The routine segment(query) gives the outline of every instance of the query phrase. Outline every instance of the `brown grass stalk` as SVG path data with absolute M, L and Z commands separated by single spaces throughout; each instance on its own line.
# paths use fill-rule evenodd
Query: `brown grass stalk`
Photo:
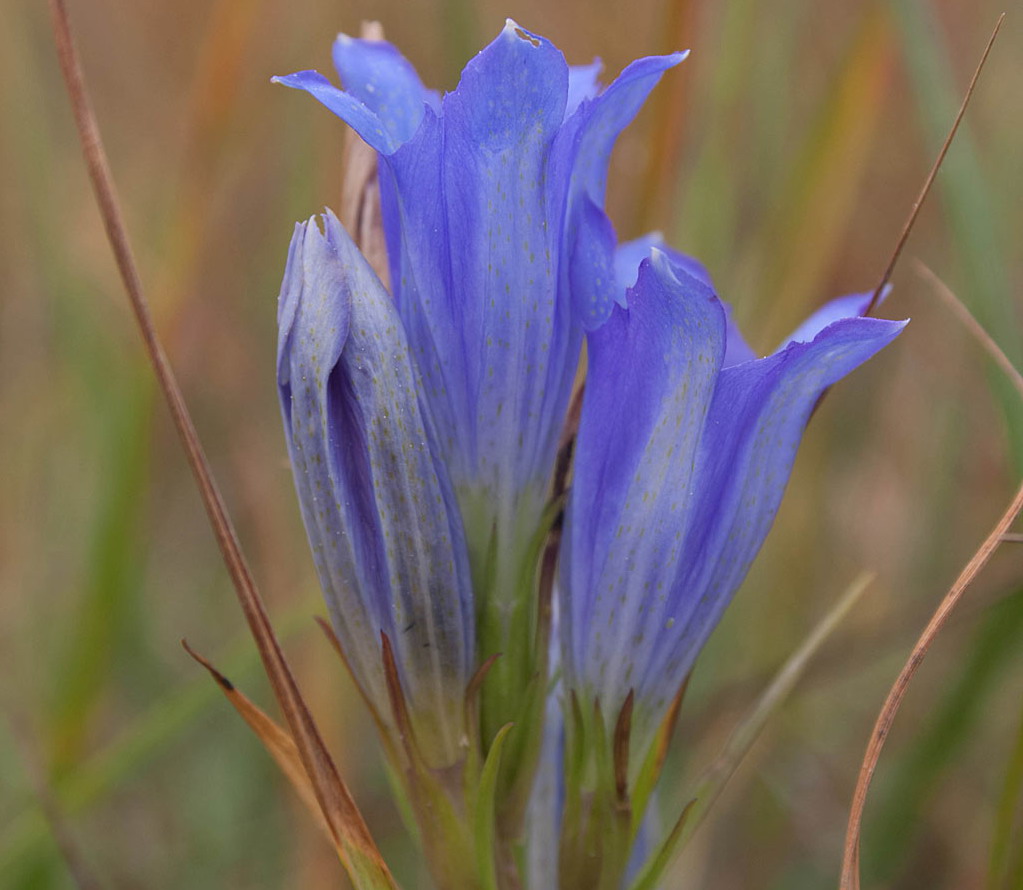
M 900 257 L 925 200 L 956 134 L 1005 17 L 1005 13 L 1001 13 L 996 23 L 976 68 L 952 125 L 904 225 L 889 261 L 872 295 L 871 300 L 863 314 L 869 316 L 877 305 Z
M 50 0 L 53 32 L 61 69 L 69 94 L 84 157 L 108 239 L 150 361 L 180 437 L 216 539 L 262 661 L 340 855 L 347 869 L 369 869 L 381 886 L 395 886 L 361 816 L 328 751 L 303 698 L 270 623 L 267 612 L 243 554 L 240 543 L 212 473 L 174 373 L 157 334 L 130 245 L 113 180 L 85 83 L 64 0 Z M 359 864 L 352 863 L 354 853 Z

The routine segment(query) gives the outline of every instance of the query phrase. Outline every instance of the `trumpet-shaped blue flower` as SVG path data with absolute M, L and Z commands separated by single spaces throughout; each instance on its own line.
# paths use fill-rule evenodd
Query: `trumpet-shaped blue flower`
M 729 321 L 701 266 L 642 241 L 623 247 L 618 266 L 625 306 L 617 305 L 607 323 L 589 335 L 589 365 L 562 556 L 562 656 L 569 686 L 601 700 L 605 714 L 616 715 L 630 689 L 636 692 L 635 728 L 643 742 L 677 689 L 758 552 L 777 511 L 805 424 L 824 390 L 869 358 L 898 334 L 904 323 L 859 317 L 870 295 L 840 298 L 814 315 L 773 355 L 757 360 Z M 637 274 L 634 260 L 646 252 Z
M 423 378 L 424 396 L 436 424 L 439 447 L 460 500 L 474 557 L 482 558 L 496 529 L 501 546 L 516 551 L 534 534 L 543 507 L 565 409 L 577 367 L 583 328 L 603 322 L 614 300 L 613 240 L 600 213 L 611 146 L 664 71 L 683 59 L 683 53 L 635 61 L 605 90 L 597 82 L 598 65 L 571 69 L 554 45 L 509 23 L 499 36 L 467 65 L 456 90 L 442 98 L 423 87 L 412 66 L 389 44 L 339 36 L 333 53 L 344 91 L 313 70 L 278 78 L 281 83 L 307 91 L 354 128 L 379 155 L 382 209 L 393 296 Z
M 455 762 L 461 755 L 463 695 L 474 664 L 474 629 L 471 584 L 461 521 L 446 469 L 438 456 L 435 433 L 420 398 L 421 385 L 399 317 L 387 292 L 333 215 L 326 214 L 322 234 L 315 219 L 295 227 L 279 303 L 278 382 L 287 442 L 304 521 L 333 623 L 355 678 L 372 702 L 388 701 L 381 655 L 381 631 L 391 639 L 417 736 L 425 754 L 439 767 Z
M 533 807 L 528 871 L 543 886 L 578 867 L 580 884 L 608 886 L 628 869 L 628 855 L 641 823 L 630 824 L 621 757 L 646 750 L 652 730 L 750 566 L 774 519 L 806 422 L 823 391 L 895 338 L 903 324 L 861 317 L 869 296 L 842 297 L 809 318 L 775 354 L 758 359 L 742 338 L 702 266 L 648 237 L 620 246 L 602 206 L 611 147 L 659 79 L 683 54 L 641 59 L 605 88 L 598 83 L 599 64 L 571 69 L 555 46 L 511 23 L 467 65 L 456 89 L 443 97 L 424 87 L 414 69 L 390 44 L 338 37 L 333 53 L 343 90 L 312 70 L 278 79 L 308 92 L 348 123 L 377 154 L 390 295 L 333 216 L 297 226 L 281 293 L 278 383 L 299 501 L 333 622 L 356 679 L 386 724 L 401 720 L 412 800 L 439 887 L 478 885 L 472 822 L 495 807 L 502 864 L 516 861 L 525 807 Z M 589 367 L 562 543 L 555 621 L 540 602 L 537 577 L 551 581 L 551 548 L 537 564 L 555 510 L 546 511 L 555 456 L 584 336 L 588 338 Z M 413 729 L 406 735 L 401 702 L 391 713 L 379 634 L 389 637 Z M 479 781 L 481 759 L 499 727 L 511 721 L 518 727 L 504 751 L 494 742 L 488 783 Z M 548 633 L 554 621 L 558 691 L 548 698 Z M 466 688 L 477 662 L 502 651 L 482 687 Z M 649 797 L 648 787 L 635 800 L 637 820 Z M 583 760 L 564 771 L 561 754 Z M 631 726 L 632 746 L 618 743 Z

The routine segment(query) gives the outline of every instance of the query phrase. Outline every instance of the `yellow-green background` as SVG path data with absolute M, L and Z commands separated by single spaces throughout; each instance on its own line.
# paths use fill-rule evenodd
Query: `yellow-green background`
M 328 65 L 332 35 L 375 17 L 434 87 L 453 89 L 463 61 L 498 32 L 506 15 L 554 40 L 576 64 L 600 55 L 610 76 L 635 57 L 689 47 L 693 56 L 667 76 L 614 155 L 609 206 L 623 238 L 657 227 L 706 262 L 756 348 L 766 350 L 823 299 L 874 286 L 1001 6 L 988 0 L 582 2 L 238 0 L 68 0 L 144 279 L 169 350 L 259 580 L 301 679 L 379 842 L 408 889 L 427 886 L 386 793 L 369 722 L 310 617 L 321 609 L 286 462 L 274 381 L 276 293 L 293 222 L 337 202 L 343 125 L 309 99 L 269 83 L 270 75 Z M 165 410 L 155 396 L 83 171 L 41 0 L 3 0 L 0 61 L 0 888 L 72 887 L 25 768 L 41 771 L 81 855 L 106 888 L 325 888 L 345 885 L 339 867 L 251 734 L 177 643 L 184 635 L 262 703 L 270 700 Z M 1020 405 L 913 267 L 919 256 L 950 284 L 1018 362 L 1023 359 L 1018 311 L 1023 275 L 1023 10 L 1011 11 L 974 104 L 908 247 L 884 314 L 915 319 L 902 338 L 832 393 L 812 424 L 774 533 L 697 669 L 661 802 L 676 812 L 688 777 L 708 762 L 767 678 L 862 567 L 880 578 L 765 734 L 667 883 L 673 888 L 804 890 L 835 886 L 850 793 L 877 707 L 928 614 L 1008 500 L 1023 461 Z M 1020 553 L 998 554 L 920 670 L 891 736 L 866 813 L 864 885 L 912 889 L 1023 888 L 1017 788 L 1005 779 L 1023 766 L 1023 587 Z M 1008 872 L 990 874 L 992 844 L 1009 840 Z

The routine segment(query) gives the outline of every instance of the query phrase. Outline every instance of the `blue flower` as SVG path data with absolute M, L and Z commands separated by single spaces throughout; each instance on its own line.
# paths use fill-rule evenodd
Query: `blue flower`
M 315 219 L 296 226 L 280 296 L 277 375 L 286 436 L 302 512 L 331 619 L 356 680 L 371 702 L 388 701 L 381 655 L 381 631 L 391 639 L 418 742 L 433 766 L 447 766 L 462 757 L 464 691 L 474 666 L 474 621 L 470 575 L 460 517 L 445 466 L 438 456 L 435 433 L 420 398 L 421 385 L 399 317 L 387 292 L 333 215 L 326 214 L 322 234 Z
M 757 554 L 777 511 L 805 425 L 823 392 L 897 336 L 905 323 L 861 317 L 870 295 L 840 298 L 815 314 L 774 354 L 758 360 L 742 340 L 700 266 L 645 239 L 622 247 L 618 265 L 623 305 L 616 306 L 606 324 L 589 334 L 589 364 L 562 555 L 561 590 L 562 657 L 568 685 L 585 701 L 599 700 L 612 721 L 631 689 L 635 691 L 634 731 L 640 752 Z
M 438 431 L 438 445 L 460 501 L 476 573 L 497 539 L 498 578 L 519 579 L 521 559 L 536 531 L 546 498 L 561 426 L 578 363 L 583 329 L 605 319 L 614 300 L 613 241 L 601 213 L 611 146 L 665 70 L 681 61 L 683 54 L 643 59 L 632 64 L 605 90 L 597 83 L 598 64 L 570 69 L 559 49 L 509 22 L 499 36 L 467 65 L 456 90 L 442 98 L 423 87 L 412 66 L 389 44 L 339 36 L 332 53 L 345 90 L 338 89 L 314 70 L 277 78 L 283 84 L 307 91 L 352 126 L 379 155 L 382 211 L 394 299 L 423 378 L 424 396 Z
M 389 731 L 405 712 L 390 709 L 379 634 L 392 643 L 416 743 L 431 769 L 407 778 L 427 848 L 455 839 L 431 864 L 440 885 L 467 886 L 479 863 L 472 857 L 478 769 L 499 726 L 517 724 L 488 784 L 504 862 L 514 861 L 527 802 L 532 808 L 531 872 L 584 868 L 579 880 L 625 872 L 650 788 L 629 817 L 622 764 L 608 760 L 646 751 L 652 732 L 760 548 L 776 513 L 805 426 L 821 393 L 896 337 L 903 323 L 861 317 L 870 296 L 844 297 L 812 315 L 774 355 L 758 359 L 737 331 L 703 267 L 648 237 L 620 246 L 603 206 L 611 148 L 659 78 L 685 54 L 639 59 L 604 89 L 598 81 L 599 64 L 571 69 L 555 46 L 511 23 L 466 66 L 456 90 L 442 97 L 424 87 L 412 66 L 390 44 L 338 37 L 333 54 L 344 90 L 312 70 L 277 79 L 311 94 L 355 129 L 378 156 L 381 209 L 392 294 L 387 291 L 333 216 L 297 226 L 281 293 L 278 382 L 299 501 L 333 622 L 355 678 Z M 584 336 L 588 341 L 589 365 L 559 563 L 555 694 L 547 668 L 551 609 L 539 607 L 538 575 L 550 580 L 554 543 L 537 563 L 561 499 L 549 504 L 552 472 Z M 476 664 L 500 651 L 481 688 L 465 691 Z M 617 838 L 601 852 L 608 825 Z

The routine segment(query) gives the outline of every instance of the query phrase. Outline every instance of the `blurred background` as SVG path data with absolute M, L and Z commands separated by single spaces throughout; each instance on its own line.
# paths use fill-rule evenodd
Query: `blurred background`
M 379 843 L 407 888 L 428 886 L 389 799 L 370 723 L 311 617 L 322 610 L 288 469 L 274 382 L 276 296 L 293 222 L 338 202 L 343 124 L 307 98 L 269 83 L 270 76 L 313 66 L 327 73 L 332 36 L 376 18 L 433 87 L 454 89 L 461 65 L 500 30 L 506 15 L 552 39 L 575 64 L 602 57 L 608 79 L 635 57 L 689 47 L 693 56 L 667 76 L 614 154 L 610 210 L 623 239 L 656 228 L 707 264 L 754 346 L 765 352 L 825 298 L 875 286 L 1001 7 L 990 0 L 893 0 L 883 3 L 812 0 L 578 0 L 286 1 L 282 0 L 68 1 L 88 78 L 148 293 L 198 426 L 285 645 Z M 0 61 L 0 888 L 64 888 L 73 886 L 39 803 L 48 797 L 88 868 L 105 888 L 343 888 L 341 869 L 253 736 L 178 644 L 184 636 L 261 704 L 271 700 L 171 426 L 152 384 L 89 190 L 41 1 L 3 0 Z M 963 128 L 913 235 L 883 314 L 914 319 L 904 336 L 830 395 L 808 432 L 783 509 L 761 557 L 696 669 L 661 801 L 675 814 L 693 776 L 710 761 L 767 680 L 862 568 L 879 577 L 768 729 L 677 866 L 670 888 L 797 890 L 836 886 L 849 801 L 870 728 L 885 694 L 929 614 L 1010 498 L 1023 465 L 1023 410 L 913 264 L 920 257 L 967 303 L 1019 366 L 1023 232 L 1023 15 L 1010 14 Z M 867 888 L 1023 888 L 1023 551 L 1006 544 L 974 586 L 916 677 L 883 756 L 866 814 L 862 863 Z

